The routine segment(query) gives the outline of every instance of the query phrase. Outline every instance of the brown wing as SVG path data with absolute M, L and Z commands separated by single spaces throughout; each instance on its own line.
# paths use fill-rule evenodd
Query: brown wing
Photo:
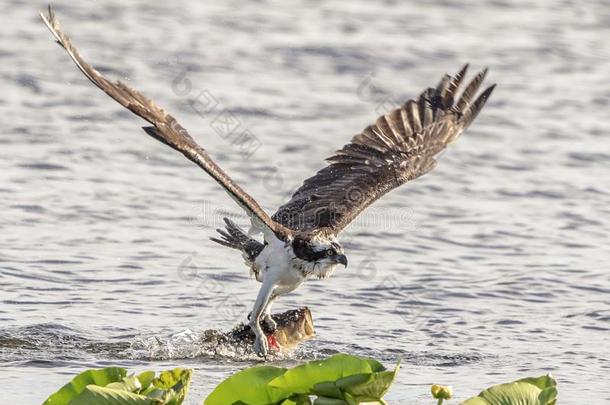
M 456 100 L 456 93 L 464 78 L 468 64 L 456 76 L 445 75 L 437 87 L 427 89 L 416 99 L 407 101 L 403 106 L 380 118 L 327 160 L 329 165 L 307 180 L 293 195 L 290 201 L 283 205 L 272 217 L 276 221 L 293 230 L 309 230 L 328 228 L 336 234 L 346 227 L 361 211 L 389 191 L 431 170 L 436 164 L 434 157 L 450 143 L 455 140 L 474 119 L 483 107 L 495 85 L 488 88 L 475 100 L 475 95 L 486 74 L 486 69 L 477 74 Z
M 70 40 L 60 29 L 59 23 L 50 7 L 48 16 L 41 15 L 44 22 L 60 44 L 67 52 L 77 66 L 90 81 L 123 106 L 153 125 L 143 128 L 149 135 L 180 152 L 203 169 L 220 184 L 239 205 L 248 213 L 254 226 L 271 230 L 275 235 L 285 240 L 290 231 L 270 218 L 252 197 L 250 196 L 227 175 L 194 140 L 188 133 L 175 119 L 152 101 L 136 90 L 131 88 L 119 81 L 113 83 L 107 79 L 98 71 L 82 59 Z

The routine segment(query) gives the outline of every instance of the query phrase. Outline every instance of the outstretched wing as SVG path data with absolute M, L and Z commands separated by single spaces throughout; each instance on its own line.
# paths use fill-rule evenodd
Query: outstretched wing
M 416 99 L 409 100 L 403 106 L 380 118 L 327 160 L 329 165 L 307 180 L 293 195 L 290 201 L 283 205 L 272 217 L 276 221 L 293 230 L 311 230 L 325 228 L 336 234 L 346 227 L 359 213 L 376 200 L 391 190 L 430 171 L 436 164 L 434 157 L 450 143 L 454 141 L 475 118 L 492 92 L 495 85 L 490 86 L 475 99 L 476 94 L 486 74 L 486 69 L 477 74 L 461 93 L 460 97 L 455 97 L 467 71 L 468 64 L 454 76 L 445 75 L 436 88 L 428 88 Z
M 135 114 L 149 122 L 152 126 L 143 127 L 146 133 L 165 144 L 180 152 L 203 169 L 220 184 L 237 203 L 246 211 L 255 227 L 264 231 L 271 231 L 281 239 L 285 240 L 290 231 L 270 218 L 252 197 L 250 196 L 225 173 L 210 157 L 206 151 L 198 145 L 183 127 L 170 115 L 152 101 L 136 90 L 131 88 L 119 81 L 113 83 L 107 79 L 99 72 L 89 64 L 83 60 L 69 39 L 61 30 L 58 22 L 50 6 L 48 16 L 41 14 L 42 19 L 55 37 L 57 41 L 67 52 L 77 66 L 88 79 L 112 98 Z

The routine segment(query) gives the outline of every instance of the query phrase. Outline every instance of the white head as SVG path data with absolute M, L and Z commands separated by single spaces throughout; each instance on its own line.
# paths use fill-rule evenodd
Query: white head
M 306 275 L 313 275 L 322 278 L 327 278 L 333 273 L 338 264 L 342 264 L 346 268 L 348 263 L 343 249 L 336 239 L 334 235 L 321 232 L 310 234 L 297 234 L 292 241 L 292 246 L 298 265 Z

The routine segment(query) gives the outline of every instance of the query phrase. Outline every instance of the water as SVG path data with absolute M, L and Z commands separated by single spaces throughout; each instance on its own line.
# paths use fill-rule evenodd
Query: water
M 377 357 L 389 366 L 402 357 L 404 367 L 387 400 L 397 404 L 430 404 L 429 383 L 452 384 L 459 401 L 492 384 L 550 372 L 559 379 L 561 404 L 610 402 L 610 283 L 606 265 L 610 255 L 610 142 L 609 138 L 610 6 L 605 1 L 473 2 L 317 2 L 165 2 L 104 0 L 92 2 L 55 1 L 57 15 L 85 57 L 112 77 L 125 80 L 170 110 L 231 175 L 271 212 L 337 148 L 374 119 L 388 102 L 405 100 L 469 60 L 475 68 L 490 67 L 489 81 L 499 86 L 473 127 L 442 157 L 438 169 L 382 199 L 344 236 L 351 267 L 324 281 L 313 280 L 275 305 L 278 311 L 307 304 L 312 310 L 318 336 L 281 364 L 328 355 L 337 351 Z M 197 404 L 225 377 L 255 361 L 230 354 L 216 359 L 199 352 L 190 339 L 207 328 L 228 329 L 245 318 L 257 292 L 238 254 L 209 242 L 224 213 L 239 214 L 239 210 L 203 172 L 138 129 L 143 124 L 90 85 L 57 46 L 37 17 L 38 5 L 16 0 L 5 0 L 0 6 L 0 58 L 2 135 L 0 139 L 0 374 L 6 403 L 37 404 L 81 369 L 118 364 L 137 370 L 183 366 L 196 368 L 188 404 Z M 214 116 L 225 110 L 261 142 L 240 146 L 214 132 Z

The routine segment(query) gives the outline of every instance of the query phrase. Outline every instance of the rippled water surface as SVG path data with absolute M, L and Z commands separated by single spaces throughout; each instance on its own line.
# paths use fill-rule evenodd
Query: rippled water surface
M 318 335 L 284 363 L 342 351 L 381 358 L 388 366 L 402 357 L 404 368 L 388 399 L 395 404 L 430 404 L 429 383 L 451 384 L 460 400 L 491 384 L 551 372 L 559 379 L 561 404 L 594 404 L 610 402 L 610 278 L 608 274 L 610 218 L 610 48 L 610 5 L 605 1 L 471 2 L 279 2 L 173 2 L 104 0 L 93 2 L 54 1 L 58 16 L 84 56 L 110 76 L 127 81 L 171 111 L 224 168 L 271 212 L 330 154 L 392 104 L 402 102 L 469 60 L 474 68 L 490 67 L 489 81 L 499 83 L 493 97 L 469 131 L 442 157 L 436 170 L 384 198 L 344 235 L 351 266 L 325 281 L 312 280 L 276 304 L 277 311 L 307 304 L 312 310 Z M 228 196 L 199 169 L 140 130 L 142 123 L 89 84 L 57 46 L 37 17 L 38 4 L 15 0 L 0 3 L 0 115 L 2 122 L 0 148 L 0 377 L 5 387 L 3 403 L 37 404 L 81 369 L 116 364 L 138 370 L 182 365 L 197 369 L 188 403 L 197 404 L 221 379 L 253 362 L 239 357 L 210 358 L 191 342 L 204 328 L 228 329 L 246 317 L 257 290 L 238 254 L 209 242 L 224 213 L 240 213 Z M 239 145 L 215 132 L 215 116 L 224 112 L 258 141 Z

